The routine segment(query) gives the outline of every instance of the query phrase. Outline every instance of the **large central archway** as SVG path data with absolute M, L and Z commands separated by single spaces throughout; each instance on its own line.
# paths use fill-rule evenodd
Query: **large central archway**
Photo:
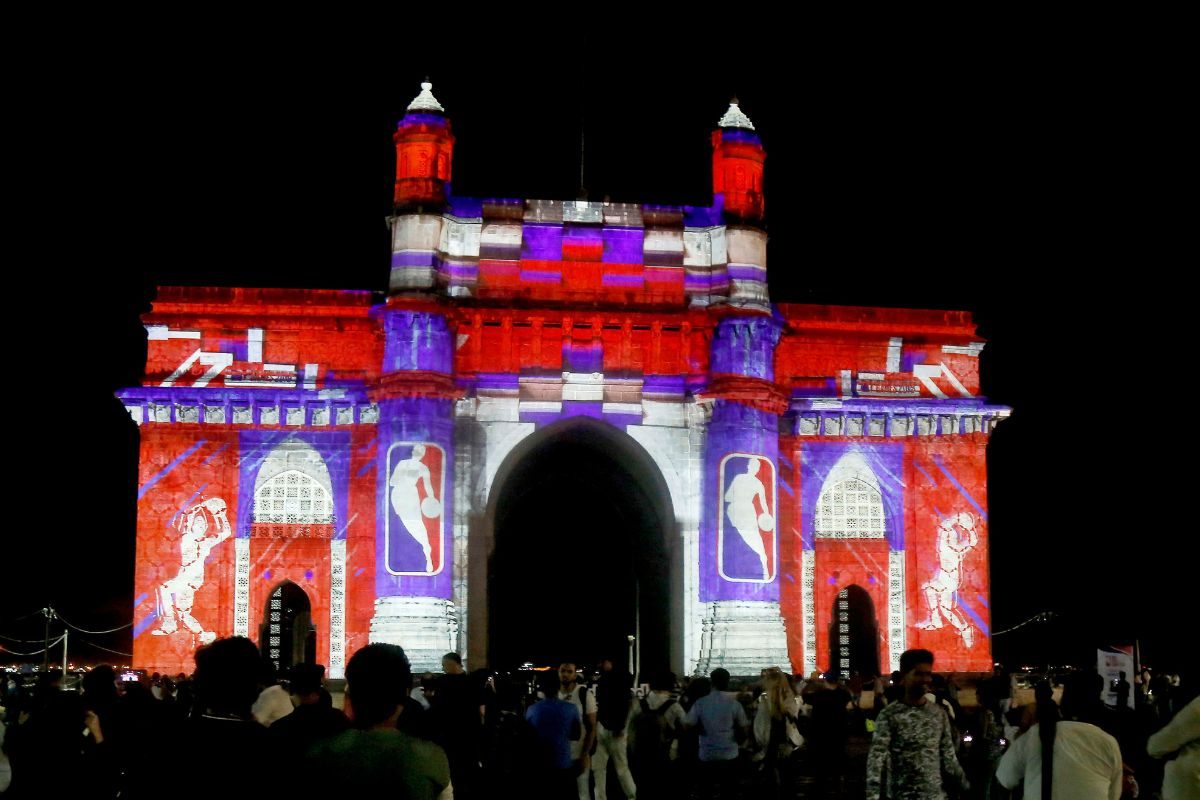
M 675 632 L 681 628 L 672 619 L 679 610 L 672 591 L 682 571 L 673 565 L 673 517 L 665 483 L 650 458 L 632 438 L 610 426 L 585 418 L 568 420 L 546 427 L 529 437 L 508 456 L 498 473 L 489 503 L 491 531 L 487 561 L 487 660 L 492 667 L 505 668 L 526 661 L 550 665 L 566 659 L 590 665 L 607 656 L 622 665 L 628 660 L 628 636 L 637 634 L 641 675 L 671 667 Z

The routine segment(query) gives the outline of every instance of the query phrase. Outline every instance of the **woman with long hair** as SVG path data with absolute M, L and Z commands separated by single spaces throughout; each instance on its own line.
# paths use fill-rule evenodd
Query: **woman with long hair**
M 797 720 L 800 714 L 801 702 L 794 692 L 786 675 L 779 668 L 770 668 L 764 672 L 764 690 L 759 699 L 753 727 L 755 738 L 762 751 L 761 770 L 767 784 L 777 796 L 784 796 L 784 787 L 792 785 L 791 755 L 804 742 L 797 728 Z

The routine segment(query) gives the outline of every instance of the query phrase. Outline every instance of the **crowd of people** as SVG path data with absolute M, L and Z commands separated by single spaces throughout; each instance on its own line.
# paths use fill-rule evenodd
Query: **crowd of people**
M 933 652 L 907 650 L 891 680 L 791 675 L 778 668 L 764 669 L 756 680 L 734 682 L 726 670 L 680 681 L 670 673 L 654 675 L 644 691 L 634 691 L 631 676 L 606 660 L 590 675 L 571 662 L 532 673 L 466 672 L 457 653 L 445 654 L 441 674 L 413 675 L 402 647 L 373 643 L 356 652 L 346 667 L 343 711 L 325 687 L 323 667 L 303 663 L 276 677 L 251 640 L 231 636 L 198 649 L 195 674 L 125 683 L 110 666 L 97 667 L 84 676 L 81 694 L 60 691 L 60 673 L 44 672 L 31 692 L 10 679 L 4 698 L 3 748 L 10 772 L 0 772 L 0 791 L 8 798 L 84 795 L 97 798 L 183 797 L 364 796 L 386 787 L 393 797 L 438 799 L 508 797 L 607 800 L 610 792 L 626 798 L 846 797 L 889 798 L 1193 798 L 1200 796 L 1200 702 L 1177 683 L 1138 675 L 1134 708 L 1108 708 L 1100 699 L 1105 686 L 1097 674 L 1074 673 L 1061 680 L 1061 694 L 1049 681 L 1038 685 L 1035 703 L 1017 705 L 1002 672 L 976 684 L 977 702 L 960 702 L 956 680 L 936 674 Z M 859 742 L 864 761 L 849 756 Z

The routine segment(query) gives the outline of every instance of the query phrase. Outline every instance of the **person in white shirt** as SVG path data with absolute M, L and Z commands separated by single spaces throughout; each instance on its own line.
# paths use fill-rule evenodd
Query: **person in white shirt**
M 1147 748 L 1148 754 L 1158 759 L 1176 753 L 1174 758 L 1165 765 L 1163 785 L 1163 800 L 1200 800 L 1200 697 L 1197 697 L 1177 712 L 1173 719 L 1163 728 L 1148 738 Z
M 1001 785 L 1009 789 L 1024 783 L 1024 800 L 1120 800 L 1123 775 L 1121 752 L 1116 739 L 1096 726 L 1086 723 L 1060 719 L 1059 710 L 1052 697 L 1052 688 L 1047 681 L 1036 688 L 1038 722 L 1017 738 L 1001 759 L 995 776 Z

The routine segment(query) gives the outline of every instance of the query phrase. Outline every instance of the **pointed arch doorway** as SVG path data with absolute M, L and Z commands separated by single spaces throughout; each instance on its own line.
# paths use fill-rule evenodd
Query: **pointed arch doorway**
M 643 676 L 670 668 L 676 646 L 673 633 L 681 628 L 676 623 L 680 557 L 672 545 L 673 517 L 665 483 L 649 457 L 630 436 L 603 423 L 586 418 L 554 423 L 532 435 L 509 455 L 498 473 L 489 504 L 492 525 L 486 558 L 486 652 L 489 665 L 504 669 L 525 662 L 551 666 L 565 660 L 591 666 L 606 657 L 627 668 L 631 650 L 627 637 L 636 636 L 635 667 Z
M 855 673 L 869 678 L 879 675 L 879 631 L 873 602 L 868 592 L 858 585 L 851 585 L 839 591 L 835 600 L 833 618 L 830 625 L 830 670 L 847 681 Z
M 281 674 L 300 662 L 316 663 L 316 630 L 313 623 L 311 602 L 306 592 L 291 580 L 284 580 L 275 586 L 268 597 L 259 631 L 261 649 L 265 658 L 273 665 L 277 673 Z

